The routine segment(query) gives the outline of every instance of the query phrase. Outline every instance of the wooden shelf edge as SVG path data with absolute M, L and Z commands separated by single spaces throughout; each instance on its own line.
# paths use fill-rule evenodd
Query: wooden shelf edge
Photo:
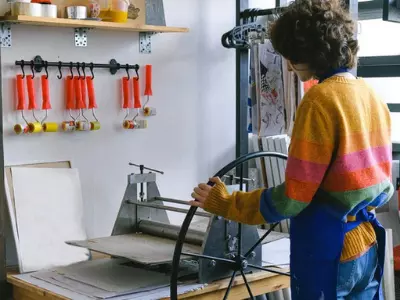
M 190 31 L 188 28 L 180 27 L 158 26 L 152 25 L 137 25 L 132 22 L 122 23 L 107 22 L 87 20 L 80 20 L 57 18 L 58 19 L 52 18 L 36 17 L 26 16 L 22 16 L 8 17 L 0 17 L 0 22 L 7 22 L 28 25 L 55 27 L 87 28 L 109 30 L 120 31 L 143 32 L 159 32 L 182 33 Z

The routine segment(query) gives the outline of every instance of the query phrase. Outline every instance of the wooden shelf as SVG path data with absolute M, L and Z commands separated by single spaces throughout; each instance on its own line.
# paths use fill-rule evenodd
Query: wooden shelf
M 158 26 L 150 25 L 138 25 L 133 22 L 121 23 L 108 22 L 85 20 L 80 20 L 57 18 L 52 18 L 36 17 L 26 16 L 20 15 L 22 16 L 10 17 L 1 17 L 0 21 L 3 22 L 17 23 L 18 24 L 39 26 L 56 27 L 86 28 L 120 31 L 143 32 L 161 32 L 180 33 L 187 32 L 190 30 L 188 28 L 178 27 Z

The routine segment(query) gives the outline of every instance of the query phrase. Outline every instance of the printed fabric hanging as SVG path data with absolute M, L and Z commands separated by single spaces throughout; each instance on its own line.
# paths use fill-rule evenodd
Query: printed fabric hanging
M 285 109 L 282 61 L 282 57 L 275 52 L 269 40 L 266 40 L 264 44 L 257 44 L 252 47 L 252 68 L 251 72 L 254 76 L 251 78 L 256 82 L 252 94 L 252 125 L 253 133 L 259 136 L 269 136 L 282 134 L 286 132 L 285 123 Z
M 248 132 L 261 137 L 285 134 L 290 136 L 292 131 L 297 108 L 305 92 L 315 84 L 314 80 L 304 83 L 300 81 L 294 72 L 289 72 L 286 61 L 274 50 L 270 41 L 266 39 L 265 43 L 258 43 L 253 45 L 250 51 L 249 73 L 248 126 Z

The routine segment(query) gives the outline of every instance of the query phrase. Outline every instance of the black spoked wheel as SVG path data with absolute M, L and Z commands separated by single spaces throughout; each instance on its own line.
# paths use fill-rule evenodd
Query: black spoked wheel
M 236 275 L 241 275 L 242 278 L 249 294 L 250 299 L 254 299 L 249 283 L 246 277 L 246 270 L 250 268 L 253 269 L 266 271 L 282 275 L 291 276 L 287 273 L 281 272 L 275 269 L 272 269 L 259 265 L 248 263 L 254 251 L 279 223 L 273 224 L 270 228 L 255 244 L 245 251 L 242 250 L 242 229 L 244 225 L 237 223 L 237 249 L 235 255 L 229 258 L 223 257 L 217 257 L 206 255 L 200 255 L 184 253 L 182 251 L 183 246 L 187 232 L 197 209 L 196 207 L 191 207 L 188 212 L 182 224 L 176 244 L 173 257 L 171 278 L 170 281 L 170 300 L 178 300 L 178 279 L 181 256 L 185 255 L 189 255 L 193 257 L 214 262 L 219 262 L 229 266 L 229 268 L 232 272 L 230 281 L 225 294 L 224 299 L 227 299 L 230 291 L 233 285 L 234 279 Z M 235 169 L 239 170 L 239 177 L 240 189 L 243 185 L 243 165 L 249 161 L 255 159 L 267 157 L 272 157 L 287 160 L 287 155 L 273 152 L 255 152 L 243 156 L 235 160 L 227 165 L 214 175 L 217 177 L 223 178 L 222 177 L 232 170 Z M 210 181 L 208 184 L 213 185 Z

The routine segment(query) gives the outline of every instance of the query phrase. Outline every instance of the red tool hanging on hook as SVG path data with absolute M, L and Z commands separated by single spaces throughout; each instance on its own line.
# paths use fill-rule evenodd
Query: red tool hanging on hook
M 133 91 L 134 101 L 132 104 L 132 100 L 129 94 L 129 77 L 123 77 L 123 91 L 124 101 L 123 108 L 127 110 L 125 118 L 123 122 L 123 129 L 142 129 L 147 128 L 147 120 L 136 120 L 139 115 L 139 113 L 141 106 L 140 95 L 140 91 L 139 76 L 132 78 L 133 84 Z M 136 115 L 131 120 L 127 120 L 127 119 L 132 108 L 136 109 L 137 111 Z
M 77 130 L 76 129 L 76 120 L 77 119 L 72 116 L 72 110 L 75 110 L 74 93 L 74 85 L 73 76 L 71 75 L 72 76 L 67 76 L 65 80 L 65 92 L 66 110 L 68 110 L 69 116 L 70 116 L 72 120 L 70 120 L 62 122 L 62 127 L 63 131 L 69 132 Z
M 80 76 L 75 76 L 74 79 L 75 98 L 76 100 L 76 107 L 79 111 L 78 116 L 76 120 L 76 126 L 77 130 L 82 131 L 90 131 L 90 123 L 88 119 L 84 116 L 84 112 L 83 110 L 87 108 L 86 103 L 86 90 L 85 83 L 84 79 Z M 81 118 L 81 120 L 78 119 Z
M 25 104 L 25 93 L 24 84 L 23 80 L 25 76 L 24 74 L 18 74 L 16 77 L 17 97 L 17 106 L 16 110 L 21 112 L 21 116 L 25 124 L 23 124 L 19 123 L 14 126 L 14 132 L 17 134 L 26 133 L 30 132 L 29 131 L 28 123 L 24 116 Z
M 156 108 L 148 106 L 148 104 L 150 100 L 150 96 L 154 95 L 153 94 L 152 89 L 152 65 L 146 65 L 145 67 L 146 77 L 145 75 L 146 80 L 145 85 L 145 90 L 144 95 L 148 97 L 145 103 L 141 112 L 142 115 L 147 117 L 149 116 L 153 116 L 157 115 Z
M 45 116 L 41 122 L 42 126 L 44 132 L 57 132 L 58 130 L 58 124 L 54 122 L 43 122 L 47 119 L 48 115 L 48 112 L 51 108 L 50 95 L 48 78 L 48 74 L 41 76 L 42 99 L 42 108 L 45 112 Z
M 35 111 L 37 108 L 35 91 L 34 86 L 34 80 L 33 82 L 34 75 L 27 75 L 26 78 L 27 87 L 28 95 L 28 109 L 29 111 L 30 109 L 35 120 L 36 121 L 28 123 L 29 133 L 38 133 L 42 131 L 42 125 L 35 115 Z
M 130 113 L 130 109 L 133 108 L 132 105 L 132 103 L 129 92 L 129 77 L 123 77 L 122 80 L 123 103 L 123 105 L 122 106 L 126 113 L 122 124 L 124 129 L 130 129 L 130 121 L 128 120 L 127 119 Z
M 93 77 L 86 77 L 86 81 L 88 96 L 88 109 L 91 109 L 93 117 L 96 120 L 90 122 L 90 130 L 95 131 L 95 130 L 99 130 L 101 127 L 101 125 L 95 113 L 95 109 L 97 108 L 94 85 L 93 81 Z
M 132 119 L 132 123 L 130 125 L 131 129 L 143 129 L 147 128 L 147 120 L 136 120 L 139 115 L 141 107 L 142 107 L 140 99 L 140 90 L 139 77 L 137 76 L 132 79 L 133 83 L 134 103 L 134 108 L 138 110 L 136 116 Z

